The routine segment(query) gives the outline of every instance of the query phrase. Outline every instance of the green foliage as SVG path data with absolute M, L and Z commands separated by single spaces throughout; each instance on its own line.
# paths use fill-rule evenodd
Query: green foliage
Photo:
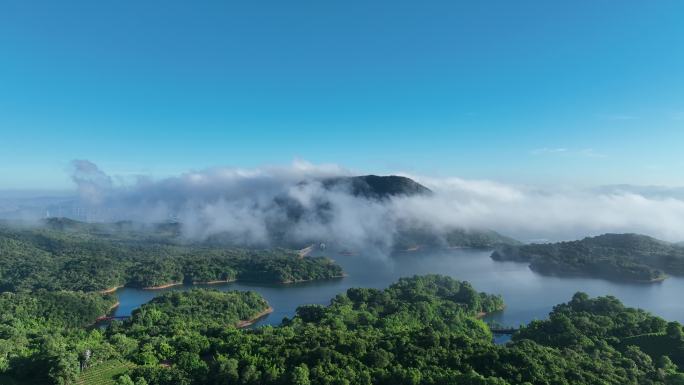
M 491 257 L 496 260 L 508 260 L 529 262 L 532 269 L 543 274 L 590 276 L 618 280 L 645 282 L 651 282 L 665 279 L 665 273 L 684 275 L 684 247 L 636 234 L 606 234 L 601 236 L 576 241 L 547 244 L 534 244 L 519 246 L 504 246 L 494 252 Z
M 511 245 L 520 245 L 520 242 L 490 230 L 460 229 L 452 229 L 443 234 L 437 233 L 431 228 L 420 228 L 408 227 L 399 231 L 395 238 L 395 248 L 398 250 L 408 250 L 415 247 L 447 247 L 464 248 L 489 249 Z
M 156 334 L 170 335 L 180 331 L 202 331 L 213 328 L 220 328 L 236 324 L 242 320 L 249 320 L 269 309 L 269 305 L 263 297 L 255 292 L 233 291 L 221 291 L 202 289 L 195 289 L 188 291 L 180 292 L 176 291 L 164 293 L 133 312 L 132 317 L 125 322 L 121 329 L 135 336 L 152 332 Z M 119 328 L 112 328 L 109 332 L 113 333 Z
M 613 355 L 619 352 L 636 362 L 638 366 L 649 367 L 655 365 L 656 369 L 675 369 L 677 367 L 662 363 L 669 362 L 684 367 L 684 342 L 679 338 L 674 338 L 677 330 L 681 331 L 681 326 L 677 323 L 669 323 L 644 311 L 626 307 L 613 297 L 601 297 L 591 300 L 586 294 L 577 293 L 569 303 L 556 306 L 547 320 L 533 322 L 523 328 L 512 338 L 516 341 L 531 340 L 544 345 L 562 349 L 571 349 L 593 355 L 599 350 Z M 654 374 L 664 380 L 665 374 Z
M 675 365 L 665 358 L 654 359 L 652 355 L 634 344 L 636 335 L 655 333 L 665 336 L 666 322 L 643 311 L 627 308 L 613 297 L 590 298 L 580 292 L 567 304 L 557 305 L 547 321 L 535 321 L 519 332 L 512 343 L 502 346 L 493 344 L 488 328 L 474 316 L 488 306 L 501 307 L 500 299 L 476 291 L 467 283 L 436 275 L 401 279 L 385 290 L 354 288 L 333 298 L 329 306 L 309 305 L 300 307 L 294 318 L 285 320 L 282 326 L 243 330 L 214 324 L 207 328 L 197 323 L 184 305 L 166 306 L 175 303 L 170 297 L 149 308 L 159 311 L 157 321 L 171 314 L 185 327 L 175 328 L 158 328 L 154 323 L 132 322 L 117 326 L 124 332 L 140 340 L 142 350 L 146 349 L 168 368 L 156 364 L 138 368 L 131 373 L 131 379 L 144 378 L 150 385 L 191 384 L 364 384 L 394 385 L 411 384 L 621 384 L 676 384 L 681 377 Z M 158 347 L 162 341 L 169 341 L 175 352 L 163 353 Z M 194 346 L 186 340 L 188 335 L 192 341 L 202 341 Z
M 0 381 L 10 384 L 181 385 L 253 384 L 258 385 L 302 384 L 307 385 L 407 385 L 610 384 L 681 384 L 684 377 L 677 366 L 682 362 L 681 324 L 671 323 L 640 310 L 627 308 L 614 297 L 591 298 L 579 292 L 567 303 L 556 306 L 547 320 L 531 322 L 517 333 L 510 344 L 494 345 L 487 325 L 477 317 L 481 313 L 503 309 L 502 298 L 478 292 L 468 283 L 435 274 L 401 279 L 384 290 L 355 287 L 333 298 L 328 306 L 312 305 L 300 306 L 292 319 L 285 319 L 281 326 L 250 329 L 235 328 L 239 321 L 254 318 L 269 308 L 262 296 L 252 292 L 223 292 L 202 289 L 164 293 L 134 312 L 129 320 L 113 323 L 105 330 L 83 328 L 115 303 L 114 296 L 95 293 L 38 291 L 0 294 Z
M 116 300 L 113 296 L 94 293 L 66 292 L 50 292 L 41 291 L 33 293 L 0 293 L 0 373 L 6 373 L 21 381 L 51 384 L 70 384 L 74 382 L 81 368 L 109 359 L 115 352 L 105 340 L 99 330 L 86 331 L 82 328 L 93 323 L 97 317 L 105 314 L 114 304 Z
M 282 249 L 270 250 L 233 249 L 207 243 L 195 244 L 177 244 L 177 238 L 164 236 L 159 233 L 145 230 L 129 233 L 121 229 L 122 223 L 114 228 L 63 220 L 51 220 L 50 226 L 41 228 L 0 227 L 0 291 L 49 290 L 98 291 L 120 286 L 143 288 L 183 282 L 190 283 L 213 281 L 228 281 L 237 279 L 273 283 L 285 283 L 339 277 L 343 275 L 341 267 L 328 258 L 318 257 L 300 257 L 296 252 Z
M 660 360 L 665 357 L 680 368 L 684 369 L 684 342 L 670 338 L 666 334 L 660 333 L 650 333 L 639 335 L 623 339 L 620 346 L 624 347 L 632 345 L 635 346 L 655 360 Z
M 520 245 L 520 242 L 512 238 L 500 234 L 491 230 L 477 230 L 455 229 L 448 232 L 446 236 L 447 243 L 451 247 L 490 248 L 499 247 L 505 245 Z
M 81 373 L 76 382 L 76 385 L 120 385 L 124 384 L 128 385 L 133 384 L 132 379 L 130 383 L 126 382 L 131 378 L 124 374 L 136 366 L 130 362 L 118 360 L 112 360 L 110 361 L 104 362 L 91 368 L 86 369 Z
M 682 327 L 679 323 L 675 322 L 671 322 L 667 324 L 666 332 L 668 337 L 676 341 L 681 341 L 683 337 Z

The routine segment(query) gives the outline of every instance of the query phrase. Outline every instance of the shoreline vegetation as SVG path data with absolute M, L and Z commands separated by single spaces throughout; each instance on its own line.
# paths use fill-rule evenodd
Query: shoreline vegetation
M 104 294 L 111 294 L 116 293 L 117 290 L 124 288 L 152 291 L 165 289 L 178 286 L 189 286 L 212 285 L 217 285 L 242 282 L 249 283 L 266 283 L 258 280 L 240 279 L 229 279 L 227 280 L 199 281 L 194 281 L 189 283 L 183 282 L 171 282 L 159 285 L 139 288 L 134 286 L 127 286 L 123 285 L 114 287 L 104 290 L 97 291 L 97 293 Z M 344 273 L 343 274 L 322 278 L 288 280 L 276 282 L 274 284 L 287 285 L 311 282 L 318 281 L 322 281 L 340 279 L 348 277 L 348 274 Z
M 237 279 L 228 279 L 226 280 L 222 280 L 202 281 L 194 281 L 193 280 L 192 285 L 212 285 L 230 283 L 237 282 Z
M 140 288 L 143 290 L 160 290 L 176 286 L 183 285 L 183 282 L 172 282 L 168 283 L 155 286 L 151 286 Z
M 252 325 L 261 319 L 272 313 L 275 310 L 270 306 L 269 305 L 266 309 L 258 313 L 249 319 L 245 320 L 241 320 L 236 323 L 236 328 L 245 328 Z
M 113 313 L 115 309 L 119 307 L 121 303 L 118 299 L 117 301 L 108 308 L 103 314 L 99 316 L 91 323 L 86 327 L 93 327 L 99 325 L 103 322 L 103 319 L 110 317 Z
M 563 278 L 586 278 L 603 279 L 614 282 L 621 283 L 644 284 L 648 285 L 649 284 L 661 283 L 671 276 L 665 274 L 649 279 L 637 279 L 623 278 L 601 274 L 597 274 L 577 272 L 556 272 L 548 270 L 544 270 L 534 265 L 530 264 L 528 266 L 530 270 L 541 275 Z
M 240 282 L 251 283 L 266 283 L 258 280 L 240 279 L 231 279 L 229 280 L 199 281 L 194 281 L 190 283 L 180 282 L 172 282 L 155 286 L 145 287 L 141 288 L 126 286 L 120 286 L 116 288 L 127 288 L 153 291 L 154 290 L 161 290 L 177 286 L 215 285 Z M 346 278 L 349 274 L 344 273 L 342 274 L 323 278 L 301 279 L 289 280 L 274 282 L 275 284 L 286 285 L 318 281 L 322 281 Z
M 100 294 L 111 294 L 115 292 L 119 289 L 125 287 L 122 285 L 118 285 L 120 286 L 116 286 L 102 290 L 99 291 Z
M 331 280 L 340 279 L 348 277 L 348 274 L 344 273 L 343 274 L 332 276 L 322 279 L 318 278 L 308 279 L 301 279 L 289 280 L 277 282 L 278 283 L 276 284 L 287 285 L 310 282 L 319 281 Z M 247 282 L 256 282 L 254 281 L 244 281 Z
M 107 316 L 113 312 L 111 311 L 113 311 L 120 306 L 121 303 L 118 299 L 114 304 L 110 306 L 106 313 L 105 312 L 104 316 Z
M 420 245 L 416 245 L 407 248 L 396 250 L 396 252 L 401 253 L 410 253 L 429 250 L 435 251 L 446 250 L 469 250 L 484 251 L 491 250 L 495 247 L 491 246 L 484 247 L 476 246 L 450 246 L 448 245 L 438 246 Z
M 531 244 L 519 246 L 507 246 L 496 249 L 491 255 L 492 260 L 501 261 L 528 262 L 531 270 L 539 274 L 562 277 L 584 277 L 606 279 L 610 281 L 650 284 L 660 283 L 672 275 L 684 275 L 684 247 L 638 234 L 606 234 L 596 237 L 590 237 L 575 241 L 541 244 Z
M 480 311 L 475 314 L 475 318 L 478 319 L 482 319 L 486 317 L 495 313 L 502 312 L 506 309 L 506 305 L 502 302 L 501 304 L 494 309 L 493 309 L 489 311 Z
M 521 245 L 521 242 L 491 230 L 463 229 L 450 229 L 443 233 L 437 233 L 423 229 L 401 229 L 396 237 L 394 250 L 400 252 L 411 252 L 426 249 L 471 249 L 488 250 L 507 245 Z
M 0 225 L 0 263 L 5 271 L 13 271 L 17 274 L 0 274 L 0 292 L 47 290 L 52 291 L 61 290 L 91 292 L 110 294 L 123 286 L 148 290 L 160 290 L 187 282 L 210 283 L 235 279 L 267 283 L 286 283 L 308 279 L 324 279 L 336 277 L 343 273 L 341 266 L 331 259 L 317 256 L 302 256 L 295 250 L 279 248 L 267 249 L 240 248 L 222 243 L 220 239 L 189 243 L 180 240 L 177 233 L 164 230 L 170 228 L 180 231 L 177 224 L 160 227 L 129 227 L 125 224 L 93 224 L 52 217 L 44 222 L 44 226 L 31 227 L 8 223 Z

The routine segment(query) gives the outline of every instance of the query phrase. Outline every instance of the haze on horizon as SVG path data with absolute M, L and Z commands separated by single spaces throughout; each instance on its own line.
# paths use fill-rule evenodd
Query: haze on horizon
M 22 194 L 0 197 L 0 219 L 33 223 L 47 217 L 66 217 L 88 222 L 132 221 L 141 224 L 156 224 L 171 221 L 180 223 L 181 237 L 191 241 L 218 237 L 235 245 L 254 247 L 288 246 L 297 247 L 315 242 L 337 243 L 356 250 L 363 249 L 370 255 L 386 256 L 406 234 L 423 233 L 446 240 L 447 235 L 454 230 L 481 231 L 493 230 L 525 242 L 569 240 L 606 233 L 641 233 L 672 242 L 684 241 L 684 189 L 675 189 L 621 185 L 596 188 L 546 188 L 458 178 L 440 178 L 402 173 L 430 189 L 430 194 L 403 193 L 375 198 L 352 193 L 345 178 L 359 174 L 338 165 L 318 165 L 298 160 L 287 166 L 252 168 L 214 168 L 162 178 L 140 175 L 133 179 L 108 173 L 90 160 L 74 160 L 71 166 L 71 179 L 78 192 L 54 196 Z M 344 183 L 329 185 L 325 181 L 340 178 Z
M 684 51 L 675 49 L 683 43 L 682 2 L 635 2 L 583 1 L 565 5 L 529 0 L 512 3 L 503 1 L 461 2 L 292 3 L 232 4 L 228 2 L 141 4 L 129 0 L 106 5 L 79 1 L 70 4 L 5 2 L 0 6 L 0 88 L 0 218 L 29 219 L 58 216 L 65 207 L 84 207 L 74 217 L 98 221 L 129 219 L 149 222 L 181 217 L 189 237 L 204 237 L 227 230 L 245 244 L 269 241 L 268 226 L 285 214 L 272 201 L 286 197 L 305 207 L 328 201 L 335 212 L 331 219 L 308 218 L 292 228 L 295 237 L 343 235 L 357 244 L 391 244 L 391 236 L 406 222 L 427 227 L 492 229 L 523 240 L 568 239 L 607 232 L 640 232 L 671 241 L 684 241 L 684 157 L 680 154 L 684 136 Z M 432 197 L 401 197 L 377 203 L 320 188 L 321 176 L 405 174 L 435 191 Z

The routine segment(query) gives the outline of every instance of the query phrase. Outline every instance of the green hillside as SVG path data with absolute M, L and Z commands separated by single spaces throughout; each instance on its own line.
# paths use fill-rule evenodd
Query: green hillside
M 639 234 L 606 234 L 576 241 L 542 244 L 536 244 L 500 247 L 492 255 L 492 259 L 529 262 L 531 268 L 539 273 L 566 276 L 590 276 L 618 280 L 642 282 L 655 282 L 666 278 L 666 274 L 684 275 L 684 247 Z

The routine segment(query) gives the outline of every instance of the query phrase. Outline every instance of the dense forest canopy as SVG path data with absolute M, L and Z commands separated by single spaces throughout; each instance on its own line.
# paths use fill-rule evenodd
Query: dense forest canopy
M 530 262 L 530 267 L 543 274 L 591 276 L 617 280 L 648 282 L 658 281 L 666 278 L 665 274 L 684 275 L 684 247 L 639 234 L 606 234 L 576 241 L 545 244 L 509 245 L 500 247 L 491 256 L 496 260 L 509 260 Z
M 169 366 L 139 365 L 125 376 L 132 381 L 145 381 L 150 384 L 367 384 L 674 384 L 683 379 L 674 360 L 682 349 L 681 325 L 667 322 L 642 311 L 627 308 L 611 297 L 592 299 L 579 293 L 568 303 L 555 308 L 548 321 L 538 321 L 521 330 L 508 345 L 495 345 L 486 324 L 476 317 L 479 312 L 499 309 L 504 305 L 499 297 L 476 292 L 469 284 L 441 276 L 430 275 L 402 279 L 385 290 L 355 288 L 335 297 L 327 307 L 312 305 L 299 307 L 294 318 L 285 320 L 282 326 L 240 331 L 232 328 L 185 328 L 184 333 L 197 333 L 191 356 L 185 350 L 170 353 L 161 346 L 147 348 L 156 360 L 167 362 Z M 111 333 L 123 333 L 132 338 L 178 338 L 178 333 L 166 334 L 153 328 L 151 334 L 140 328 L 132 337 L 125 323 L 112 329 Z M 644 350 L 633 339 L 645 337 L 668 338 L 670 348 L 656 352 Z
M 89 368 L 126 357 L 142 363 L 146 363 L 147 345 L 151 341 L 160 342 L 156 334 L 182 334 L 184 330 L 201 330 L 208 327 L 234 327 L 238 321 L 252 319 L 269 307 L 266 301 L 254 292 L 223 292 L 204 290 L 194 290 L 183 293 L 166 293 L 135 312 L 133 316 L 125 325 L 127 334 L 139 336 L 137 340 L 115 332 L 92 327 L 97 318 L 107 313 L 117 302 L 112 294 L 69 292 L 59 291 L 55 292 L 39 291 L 32 293 L 0 293 L 0 383 L 11 380 L 23 384 L 75 384 L 79 374 Z M 194 343 L 191 335 L 185 335 L 184 343 Z M 186 346 L 176 345 L 175 349 L 184 350 Z
M 291 282 L 342 276 L 342 268 L 328 258 L 306 257 L 286 249 L 262 250 L 237 249 L 216 243 L 178 243 L 178 225 L 168 224 L 140 231 L 135 224 L 123 222 L 112 225 L 89 224 L 59 218 L 40 228 L 0 227 L 0 343 L 0 383 L 14 385 L 54 384 L 71 385 L 89 383 L 126 385 L 313 384 L 375 384 L 386 385 L 419 384 L 683 384 L 684 346 L 682 326 L 625 306 L 613 297 L 590 298 L 579 292 L 567 303 L 556 306 L 547 320 L 535 321 L 521 328 L 507 345 L 494 345 L 491 330 L 481 317 L 504 308 L 502 297 L 476 291 L 469 283 L 438 275 L 404 277 L 385 289 L 353 288 L 331 299 L 329 306 L 303 305 L 279 326 L 240 329 L 272 310 L 263 297 L 254 292 L 224 292 L 202 289 L 165 293 L 139 308 L 125 321 L 114 321 L 106 328 L 92 326 L 118 303 L 116 297 L 103 291 L 116 286 L 146 287 L 175 283 L 240 280 L 268 282 Z M 550 245 L 520 245 L 495 233 L 453 233 L 457 243 L 478 238 L 481 242 L 505 242 L 493 257 L 529 261 L 535 268 L 558 265 L 575 273 L 609 272 L 634 279 L 643 277 L 640 269 L 678 271 L 681 247 L 635 235 L 612 235 Z
M 333 298 L 328 306 L 306 305 L 297 309 L 296 315 L 277 326 L 238 330 L 239 322 L 262 315 L 270 307 L 260 295 L 252 292 L 222 292 L 203 289 L 166 293 L 135 311 L 129 320 L 114 323 L 106 329 L 81 327 L 113 304 L 112 295 L 61 292 L 5 293 L 0 298 L 0 380 L 12 384 L 79 384 L 102 373 L 97 382 L 121 385 L 316 384 L 431 384 L 617 384 L 681 384 L 684 379 L 684 344 L 682 326 L 625 306 L 613 297 L 590 298 L 579 292 L 567 303 L 556 306 L 547 320 L 533 322 L 519 330 L 508 345 L 495 345 L 488 326 L 478 317 L 483 313 L 504 308 L 500 297 L 477 292 L 470 284 L 439 275 L 404 277 L 386 289 L 353 288 Z
M 0 227 L 0 291 L 39 290 L 65 290 L 98 291 L 120 286 L 143 288 L 176 283 L 243 280 L 277 283 L 283 283 L 339 277 L 343 275 L 342 268 L 327 257 L 302 257 L 294 251 L 284 249 L 262 250 L 239 249 L 207 244 L 182 244 L 165 235 L 167 228 L 146 232 L 127 231 L 124 223 L 119 223 L 115 231 L 104 225 L 93 225 L 62 219 L 49 221 L 49 227 Z

